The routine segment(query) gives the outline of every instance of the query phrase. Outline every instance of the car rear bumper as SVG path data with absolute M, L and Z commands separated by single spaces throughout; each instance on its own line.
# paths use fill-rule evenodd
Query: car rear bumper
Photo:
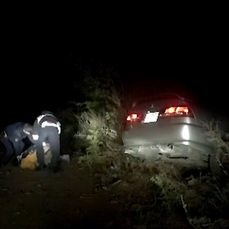
M 123 141 L 125 146 L 142 145 L 158 144 L 157 143 L 168 145 L 167 144 L 178 142 L 192 142 L 203 145 L 210 146 L 211 144 L 199 123 L 193 118 L 185 117 L 187 118 L 160 119 L 158 122 L 152 123 L 146 123 L 148 124 L 141 123 L 132 126 L 130 125 L 123 131 L 122 136 Z
M 202 128 L 195 119 L 190 118 L 167 119 L 154 123 L 145 124 L 141 124 L 134 126 L 130 126 L 125 130 L 123 131 L 122 135 L 124 151 L 133 155 L 147 158 L 156 160 L 163 157 L 164 160 L 181 160 L 198 165 L 205 165 L 208 159 L 208 156 L 214 153 L 214 148 L 212 144 L 208 139 Z

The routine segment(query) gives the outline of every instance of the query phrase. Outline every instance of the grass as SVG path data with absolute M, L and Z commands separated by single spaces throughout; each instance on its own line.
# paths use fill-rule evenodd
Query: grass
M 212 228 L 222 229 L 229 224 L 227 215 L 229 211 L 229 187 L 228 178 L 226 175 L 229 171 L 226 165 L 225 155 L 228 155 L 228 144 L 222 140 L 217 130 L 210 124 L 205 126 L 206 132 L 216 147 L 216 156 L 224 166 L 223 169 L 225 173 L 222 177 L 216 177 L 208 170 L 203 172 L 199 170 L 185 168 L 181 165 L 177 165 L 172 163 L 154 162 L 140 159 L 127 154 L 124 154 L 119 146 L 114 140 L 116 135 L 109 135 L 108 126 L 104 126 L 105 120 L 101 117 L 96 117 L 96 114 L 90 113 L 91 117 L 85 116 L 85 120 L 93 120 L 93 122 L 87 122 L 84 131 L 86 137 L 88 141 L 87 153 L 79 158 L 78 163 L 89 168 L 94 175 L 96 173 L 98 190 L 103 191 L 109 190 L 113 199 L 121 203 L 123 207 L 123 212 L 128 222 L 140 228 Z

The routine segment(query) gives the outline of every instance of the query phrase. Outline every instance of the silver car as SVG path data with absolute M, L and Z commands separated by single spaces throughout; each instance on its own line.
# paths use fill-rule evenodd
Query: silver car
M 125 127 L 122 133 L 123 145 L 125 153 L 131 154 L 135 156 L 154 160 L 175 161 L 189 166 L 193 165 L 200 168 L 204 167 L 208 167 L 210 158 L 215 152 L 214 146 L 208 138 L 204 129 L 202 119 L 203 121 L 204 114 L 200 112 L 199 108 L 191 101 L 175 93 L 169 93 L 165 94 L 159 94 L 150 98 L 146 98 L 140 101 L 133 103 L 127 114 Z

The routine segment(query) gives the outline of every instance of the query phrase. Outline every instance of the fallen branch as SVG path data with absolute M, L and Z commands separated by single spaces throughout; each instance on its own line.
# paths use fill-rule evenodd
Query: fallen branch
M 185 212 L 186 217 L 190 225 L 194 228 L 197 228 L 192 224 L 192 220 L 191 217 L 190 217 L 186 207 L 188 206 L 184 203 L 183 195 L 181 193 L 181 200 L 183 208 Z

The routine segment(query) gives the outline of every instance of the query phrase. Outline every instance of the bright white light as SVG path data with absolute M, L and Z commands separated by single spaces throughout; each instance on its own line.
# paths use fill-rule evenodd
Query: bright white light
M 39 136 L 40 135 L 34 134 L 32 136 L 33 140 L 38 140 Z
M 188 141 L 184 141 L 182 142 L 183 144 L 188 146 L 189 144 L 189 142 Z
M 148 114 L 147 112 L 145 119 L 144 118 L 144 123 L 156 122 L 157 121 L 159 112 L 152 112 L 154 113 L 149 112 Z
M 47 143 L 46 142 L 42 142 L 42 145 L 43 147 L 47 145 Z
M 185 140 L 189 140 L 190 139 L 189 128 L 187 125 L 185 125 L 182 130 L 181 134 L 183 139 Z

